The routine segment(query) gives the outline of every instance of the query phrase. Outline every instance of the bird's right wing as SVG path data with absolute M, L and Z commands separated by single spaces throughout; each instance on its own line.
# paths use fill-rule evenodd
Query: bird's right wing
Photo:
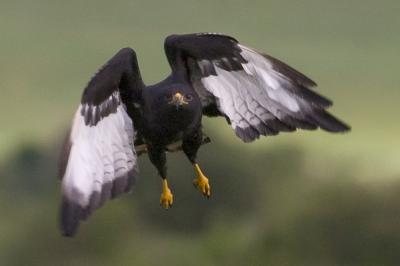
M 141 90 L 144 86 L 139 71 L 135 52 L 129 48 L 124 48 L 106 63 L 94 76 L 88 84 L 83 93 L 81 103 L 75 115 L 71 129 L 65 141 L 60 168 L 60 175 L 62 182 L 61 229 L 64 235 L 69 236 L 74 235 L 79 225 L 80 220 L 86 219 L 93 211 L 101 206 L 107 200 L 115 197 L 124 192 L 130 191 L 135 182 L 138 171 L 136 153 L 134 149 L 134 126 L 132 121 L 135 117 L 134 102 L 139 99 Z

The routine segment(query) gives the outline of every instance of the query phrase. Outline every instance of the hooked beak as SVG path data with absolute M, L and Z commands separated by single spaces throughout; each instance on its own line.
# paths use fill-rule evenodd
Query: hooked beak
M 173 96 L 171 100 L 171 101 L 168 102 L 168 104 L 175 105 L 176 109 L 180 109 L 178 108 L 184 105 L 187 105 L 188 103 L 189 102 L 185 101 L 184 96 L 180 93 L 179 92 L 174 95 Z

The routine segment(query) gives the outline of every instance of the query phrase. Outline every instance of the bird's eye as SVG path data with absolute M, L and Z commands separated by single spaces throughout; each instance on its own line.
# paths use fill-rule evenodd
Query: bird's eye
M 186 94 L 185 96 L 185 100 L 188 101 L 192 101 L 193 99 L 193 98 L 192 94 Z

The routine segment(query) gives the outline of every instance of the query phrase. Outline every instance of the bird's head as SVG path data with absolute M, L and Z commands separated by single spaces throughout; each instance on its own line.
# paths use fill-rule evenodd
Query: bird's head
M 190 93 L 185 93 L 177 91 L 172 91 L 174 92 L 170 92 L 164 95 L 164 102 L 171 106 L 173 106 L 177 110 L 182 109 L 186 106 L 188 106 L 193 99 L 193 95 Z

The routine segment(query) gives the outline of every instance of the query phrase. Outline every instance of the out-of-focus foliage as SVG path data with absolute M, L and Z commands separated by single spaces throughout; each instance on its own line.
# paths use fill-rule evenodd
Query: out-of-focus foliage
M 400 260 L 400 159 L 399 88 L 400 6 L 397 0 L 371 1 L 288 0 L 226 1 L 197 0 L 139 1 L 126 0 L 100 1 L 0 0 L 0 214 L 0 265 L 284 265 L 309 266 L 398 265 Z M 321 131 L 286 134 L 261 140 L 249 145 L 241 143 L 222 119 L 205 119 L 204 126 L 213 143 L 202 147 L 199 155 L 202 166 L 212 183 L 213 197 L 207 201 L 192 186 L 193 170 L 182 153 L 169 154 L 169 176 L 175 199 L 174 207 L 167 212 L 159 207 L 160 181 L 145 155 L 140 158 L 141 176 L 134 193 L 108 203 L 82 224 L 76 238 L 68 239 L 61 237 L 57 227 L 60 182 L 57 178 L 58 155 L 61 137 L 71 120 L 84 86 L 92 74 L 121 47 L 130 46 L 136 50 L 143 78 L 148 85 L 165 77 L 169 71 L 162 47 L 164 38 L 170 33 L 215 31 L 233 35 L 245 44 L 281 59 L 313 78 L 320 85 L 316 90 L 335 101 L 331 111 L 353 126 L 353 132 L 345 135 L 330 135 Z
M 167 265 L 396 265 L 400 258 L 400 220 L 398 204 L 400 200 L 400 182 L 395 182 L 388 186 L 370 187 L 358 182 L 349 169 L 333 162 L 323 173 L 305 169 L 303 165 L 303 151 L 292 147 L 281 147 L 250 154 L 245 148 L 220 146 L 218 137 L 214 144 L 203 147 L 201 162 L 212 180 L 214 197 L 206 201 L 190 184 L 194 174 L 181 154 L 170 154 L 170 180 L 176 201 L 172 209 L 165 211 L 158 206 L 160 181 L 144 156 L 141 160 L 143 171 L 134 193 L 110 202 L 82 225 L 75 240 L 61 237 L 56 224 L 59 199 L 56 176 L 57 157 L 54 151 L 44 150 L 36 145 L 27 145 L 2 166 L 1 199 L 3 203 L 2 214 L 0 257 L 9 265 L 158 265 L 163 263 Z

